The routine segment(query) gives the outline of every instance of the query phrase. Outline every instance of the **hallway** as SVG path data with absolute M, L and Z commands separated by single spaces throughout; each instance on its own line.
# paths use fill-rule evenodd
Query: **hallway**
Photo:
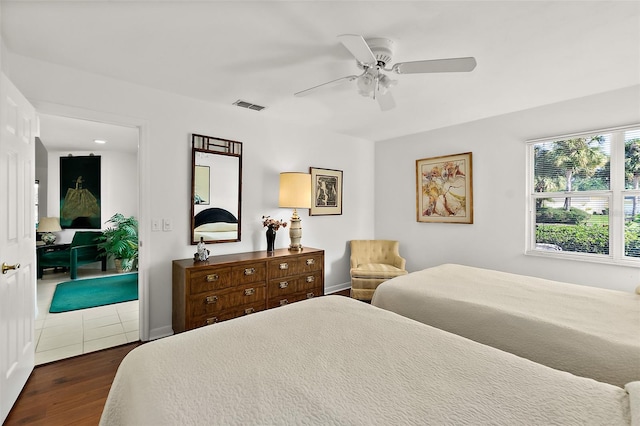
M 46 271 L 42 279 L 37 281 L 36 343 L 35 365 L 39 365 L 128 343 L 139 341 L 139 300 L 61 313 L 49 313 L 49 308 L 55 291 L 56 285 L 62 282 L 69 281 L 69 274 Z M 86 278 L 100 274 L 105 275 L 113 275 L 114 271 L 103 272 L 95 269 L 79 268 L 78 279 Z

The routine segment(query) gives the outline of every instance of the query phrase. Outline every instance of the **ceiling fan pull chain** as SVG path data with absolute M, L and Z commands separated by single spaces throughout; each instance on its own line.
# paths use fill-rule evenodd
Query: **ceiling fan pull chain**
M 373 98 L 375 101 L 376 97 L 376 93 L 378 92 L 380 83 L 380 67 L 377 67 L 377 73 L 375 79 L 375 85 L 373 93 Z

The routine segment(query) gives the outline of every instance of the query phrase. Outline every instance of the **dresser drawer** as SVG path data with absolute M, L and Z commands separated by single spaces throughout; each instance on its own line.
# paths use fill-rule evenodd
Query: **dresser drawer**
M 239 285 L 258 282 L 264 282 L 266 275 L 266 261 L 253 264 L 248 264 L 241 266 L 231 267 L 231 279 L 234 286 Z
M 223 289 L 232 286 L 231 273 L 231 267 L 227 267 L 225 268 L 214 268 L 198 270 L 191 272 L 190 276 L 188 294 L 194 294 Z
M 316 297 L 324 296 L 324 292 L 323 287 L 316 287 L 309 289 L 305 290 L 302 294 L 303 295 L 303 299 L 308 299 Z
M 302 274 L 314 271 L 321 271 L 323 268 L 324 259 L 323 255 L 319 254 L 310 254 L 305 256 L 300 256 L 297 261 L 298 264 L 297 269 L 297 273 Z
M 269 297 L 267 305 L 267 309 L 270 309 L 286 305 L 301 300 L 301 293 L 294 293 L 296 294 L 282 295 L 278 297 L 270 298 Z
M 269 298 L 279 297 L 284 296 L 295 293 L 299 291 L 299 285 L 300 277 L 288 277 L 280 279 L 272 280 L 268 283 L 268 289 L 267 293 Z
M 269 261 L 268 270 L 269 268 L 269 280 L 295 275 L 298 273 L 299 258 L 284 258 L 286 259 L 281 259 Z
M 298 288 L 298 291 L 304 291 L 318 287 L 322 286 L 322 271 L 314 271 L 300 276 L 297 288 Z
M 265 310 L 265 305 L 264 301 L 258 301 L 250 304 L 232 308 L 228 310 L 206 315 L 191 318 L 189 328 L 195 328 L 207 325 L 215 324 L 219 322 L 247 315 L 264 310 Z
M 195 317 L 223 312 L 232 308 L 257 302 L 264 304 L 265 296 L 265 287 L 262 283 L 259 285 L 246 285 L 219 292 L 208 294 L 203 294 L 190 297 L 191 315 Z
M 270 309 L 286 305 L 292 303 L 312 298 L 322 296 L 322 288 L 315 288 L 304 292 L 300 292 L 292 294 L 286 295 L 282 295 L 278 297 L 270 298 L 268 300 L 267 309 Z
M 322 286 L 322 271 L 316 271 L 309 273 L 292 277 L 287 277 L 269 281 L 268 286 L 267 294 L 269 298 L 278 297 L 309 290 Z

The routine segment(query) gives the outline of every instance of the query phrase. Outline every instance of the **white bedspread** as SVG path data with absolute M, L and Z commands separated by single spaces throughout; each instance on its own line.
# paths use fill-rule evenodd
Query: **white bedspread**
M 412 273 L 386 282 L 377 287 L 372 304 L 424 323 L 521 356 L 551 367 L 623 387 L 628 382 L 640 380 L 640 295 L 558 282 L 537 278 L 453 264 L 446 264 Z
M 101 420 L 101 425 L 245 425 L 249 424 L 268 425 L 389 425 L 410 424 L 433 425 L 550 425 L 623 425 L 631 423 L 630 398 L 624 389 L 555 370 L 342 296 L 324 296 L 213 325 L 142 345 L 128 354 L 118 369 Z

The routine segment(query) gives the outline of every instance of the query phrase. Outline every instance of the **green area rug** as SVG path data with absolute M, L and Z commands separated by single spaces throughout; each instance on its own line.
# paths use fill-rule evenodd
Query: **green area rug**
M 138 272 L 86 279 L 82 279 L 65 282 L 57 285 L 49 311 L 51 313 L 59 313 L 129 301 L 138 299 Z

